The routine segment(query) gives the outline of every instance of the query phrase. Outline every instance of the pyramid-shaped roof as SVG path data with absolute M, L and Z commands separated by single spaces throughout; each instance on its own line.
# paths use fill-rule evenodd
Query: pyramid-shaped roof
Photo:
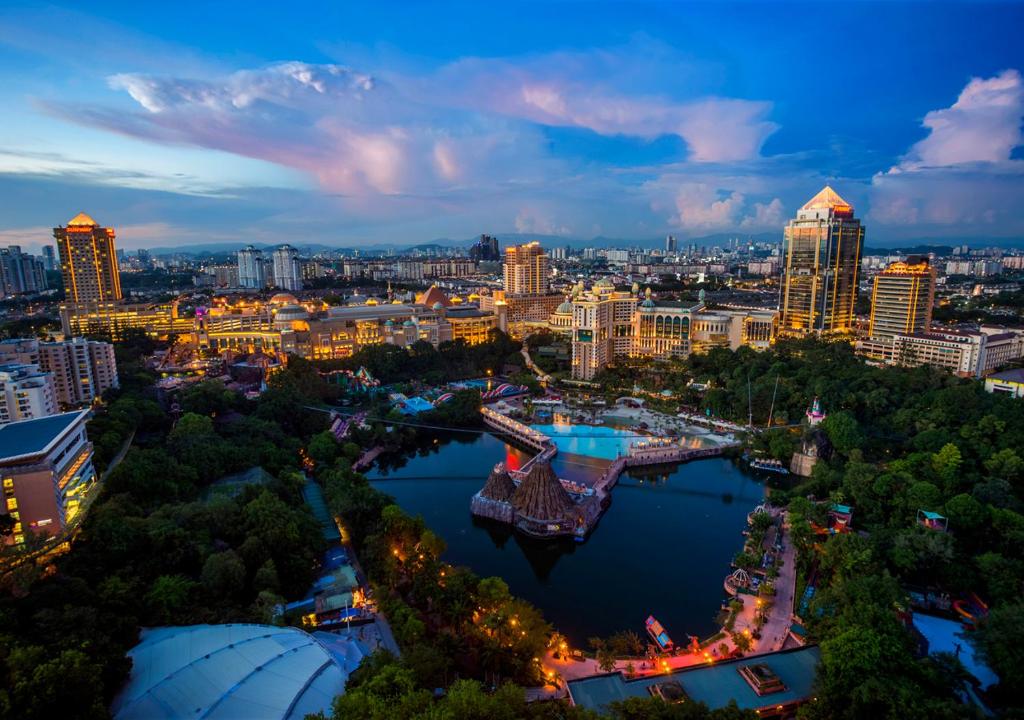
M 509 502 L 515 491 L 516 487 L 512 479 L 502 463 L 498 463 L 494 467 L 480 493 L 484 497 L 494 500 L 504 502 Z
M 558 521 L 564 518 L 575 506 L 571 497 L 562 485 L 549 463 L 545 461 L 536 461 L 518 487 L 512 497 L 511 502 L 514 508 L 519 515 L 538 521 Z
M 445 307 L 449 307 L 452 303 L 442 290 L 435 285 L 431 285 L 430 288 L 417 298 L 417 303 L 430 307 L 439 302 Z
M 834 191 L 830 186 L 827 185 L 801 208 L 804 210 L 836 208 L 840 206 L 849 208 L 853 207 Z
M 80 212 L 66 224 L 69 226 L 98 226 L 98 223 L 88 215 L 83 212 Z

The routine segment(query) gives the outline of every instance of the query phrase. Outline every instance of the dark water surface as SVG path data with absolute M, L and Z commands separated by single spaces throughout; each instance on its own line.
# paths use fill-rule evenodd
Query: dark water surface
M 764 499 L 763 484 L 725 459 L 708 459 L 651 471 L 633 471 L 623 476 L 612 494 L 612 503 L 587 542 L 580 544 L 572 540 L 540 541 L 522 537 L 503 525 L 473 518 L 468 510 L 471 496 L 480 489 L 491 467 L 500 460 L 515 468 L 531 455 L 487 434 L 439 438 L 419 453 L 386 459 L 367 474 L 375 486 L 393 496 L 408 513 L 422 515 L 428 525 L 448 542 L 447 561 L 468 566 L 481 576 L 502 576 L 513 592 L 538 606 L 554 626 L 581 646 L 588 637 L 630 629 L 643 635 L 646 616 L 653 613 L 677 642 L 685 642 L 687 633 L 706 636 L 716 630 L 714 619 L 724 595 L 722 583 L 729 570 L 730 560 L 741 547 L 746 514 Z M 608 460 L 560 453 L 552 465 L 560 477 L 578 480 L 599 474 Z

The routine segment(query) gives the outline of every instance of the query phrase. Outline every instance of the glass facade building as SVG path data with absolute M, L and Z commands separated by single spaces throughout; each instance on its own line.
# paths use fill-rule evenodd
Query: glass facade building
M 858 286 L 857 280 L 865 229 L 854 215 L 852 206 L 827 186 L 802 207 L 785 228 L 784 239 L 785 266 L 782 279 L 782 332 L 794 335 L 851 332 Z

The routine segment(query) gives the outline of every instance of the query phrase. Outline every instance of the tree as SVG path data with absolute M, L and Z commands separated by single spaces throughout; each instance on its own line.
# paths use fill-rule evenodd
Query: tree
M 853 415 L 845 411 L 839 411 L 828 415 L 822 423 L 822 427 L 834 448 L 843 455 L 848 455 L 855 449 L 862 447 L 863 437 L 859 425 Z
M 168 624 L 172 622 L 180 610 L 185 607 L 195 583 L 182 575 L 162 575 L 155 580 L 146 596 L 145 600 L 157 622 L 161 624 Z
M 978 646 L 987 662 L 998 675 L 1000 679 L 1000 689 L 1009 693 L 1019 693 L 1024 687 L 1024 603 L 1018 602 L 1001 605 L 992 609 L 988 616 L 979 626 L 977 634 Z
M 740 632 L 736 633 L 733 633 L 732 638 L 737 649 L 744 653 L 748 652 L 751 648 L 753 644 L 752 638 L 745 632 Z
M 211 554 L 206 560 L 201 571 L 201 582 L 208 593 L 212 596 L 217 598 L 237 596 L 243 588 L 246 574 L 245 566 L 238 554 L 232 550 Z

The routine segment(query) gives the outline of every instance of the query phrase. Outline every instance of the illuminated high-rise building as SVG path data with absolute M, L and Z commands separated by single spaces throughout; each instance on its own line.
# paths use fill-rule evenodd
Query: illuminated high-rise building
M 859 220 L 854 217 L 853 207 L 839 196 L 831 187 L 826 186 L 799 210 L 796 218 L 790 221 L 784 231 L 785 266 L 782 279 L 781 332 L 794 335 L 831 333 L 847 333 L 852 331 L 854 307 L 857 295 L 857 281 L 864 230 Z
M 504 290 L 507 295 L 545 295 L 550 293 L 549 273 L 550 275 L 549 259 L 537 241 L 522 245 L 510 246 L 505 249 L 504 278 Z
M 244 249 L 237 251 L 238 275 L 238 283 L 241 288 L 262 289 L 266 284 L 266 271 L 262 251 L 249 244 Z
M 936 281 L 936 272 L 926 257 L 911 256 L 904 262 L 892 263 L 874 279 L 869 330 L 869 336 L 874 338 L 893 337 L 898 334 L 909 334 L 927 332 L 930 328 Z
M 84 213 L 79 213 L 64 227 L 54 228 L 53 234 L 57 242 L 63 279 L 68 302 L 73 303 L 118 301 L 122 299 L 122 292 L 114 242 L 115 234 L 113 229 L 100 227 L 93 219 Z
M 298 291 L 302 289 L 302 272 L 301 265 L 298 259 L 298 251 L 290 245 L 286 244 L 274 250 L 272 256 L 274 284 L 281 289 L 291 291 Z

